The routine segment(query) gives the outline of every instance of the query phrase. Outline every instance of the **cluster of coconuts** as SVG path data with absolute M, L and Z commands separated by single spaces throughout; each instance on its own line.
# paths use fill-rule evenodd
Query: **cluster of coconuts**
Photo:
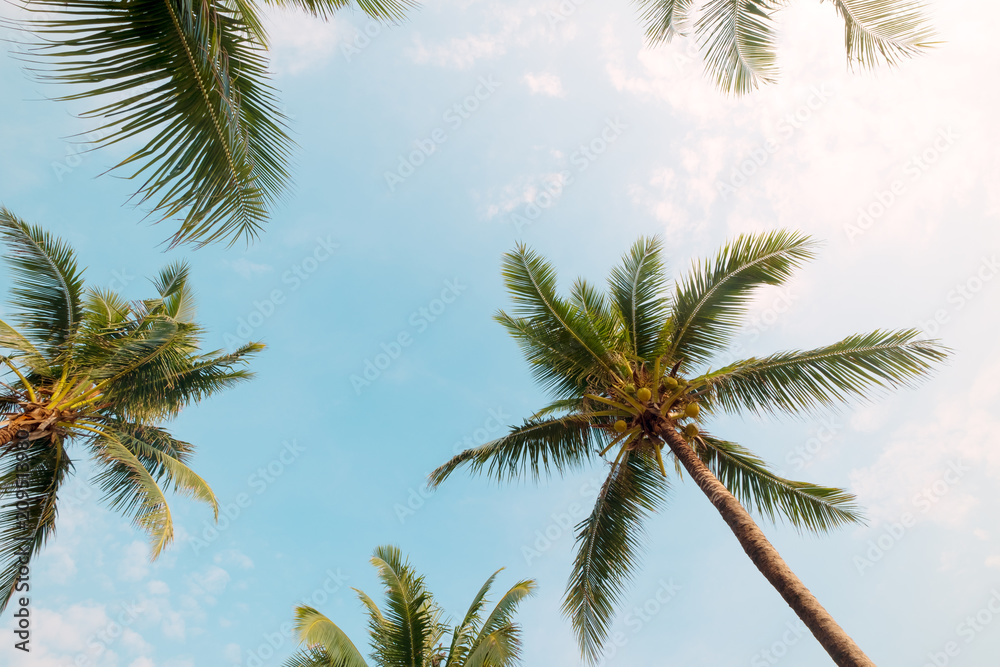
M 636 390 L 635 385 L 630 383 L 623 386 L 623 391 L 628 394 L 635 393 L 635 397 L 644 404 L 652 399 L 652 391 L 646 387 L 642 387 Z M 693 419 L 698 417 L 700 412 L 699 406 L 695 401 L 686 405 L 680 417 Z M 689 440 L 697 436 L 700 430 L 694 423 L 688 423 L 683 430 L 684 437 Z M 674 390 L 680 386 L 680 382 L 674 376 L 668 376 L 664 381 L 664 390 Z M 624 433 L 628 427 L 627 423 L 619 418 L 613 425 L 615 432 Z

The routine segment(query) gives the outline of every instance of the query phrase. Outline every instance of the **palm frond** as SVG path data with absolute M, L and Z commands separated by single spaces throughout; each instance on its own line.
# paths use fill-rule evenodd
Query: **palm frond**
M 610 364 L 605 343 L 589 325 L 588 321 L 571 305 L 556 294 L 556 277 L 551 265 L 532 250 L 520 244 L 515 251 L 505 254 L 502 269 L 504 281 L 514 303 L 514 314 L 519 318 L 527 319 L 533 327 L 544 329 L 550 337 L 548 342 L 555 343 L 558 350 L 570 357 L 574 358 L 581 367 L 592 369 L 591 374 L 606 377 L 616 377 L 616 373 Z
M 523 600 L 534 593 L 537 587 L 533 580 L 522 580 L 510 588 L 498 602 L 483 624 L 471 647 L 467 660 L 463 663 L 463 667 L 510 667 L 519 661 L 521 654 L 521 635 L 520 628 L 513 620 L 517 608 Z
M 710 0 L 705 4 L 704 13 L 695 26 L 695 32 L 705 55 L 706 68 L 721 90 L 737 94 L 746 94 L 763 83 L 770 83 L 776 81 L 776 37 L 771 14 L 774 10 L 771 0 Z
M 645 358 L 655 353 L 659 336 L 667 319 L 668 305 L 663 295 L 667 284 L 662 256 L 662 241 L 657 238 L 640 238 L 632 247 L 620 266 L 612 270 L 609 280 L 609 294 L 624 325 L 627 349 L 636 357 Z
M 687 30 L 686 26 L 691 8 L 692 0 L 638 0 L 640 19 L 644 26 L 647 40 L 654 45 L 671 41 L 673 37 L 686 34 Z
M 371 562 L 377 568 L 379 578 L 383 584 L 386 601 L 385 610 L 377 616 L 371 614 L 370 623 L 372 638 L 373 655 L 380 664 L 419 667 L 425 664 L 428 637 L 439 633 L 431 598 L 424 585 L 423 580 L 404 559 L 398 548 L 391 546 L 382 546 L 377 548 Z
M 896 65 L 905 58 L 914 57 L 933 45 L 935 34 L 928 22 L 925 3 L 918 0 L 832 0 L 845 25 L 845 45 L 849 62 L 859 64 L 863 67 L 872 68 L 882 63 Z
M 487 596 L 502 568 L 493 573 L 487 580 L 475 596 L 463 620 L 453 628 L 453 638 L 447 656 L 446 665 L 463 665 L 471 650 L 473 642 L 481 624 L 483 611 L 487 603 Z
M 785 479 L 773 473 L 762 460 L 738 444 L 714 438 L 702 433 L 696 451 L 723 485 L 746 507 L 773 522 L 782 517 L 797 529 L 825 533 L 840 526 L 864 522 L 854 496 L 844 490 Z
M 218 515 L 218 502 L 208 483 L 186 465 L 194 449 L 189 443 L 177 440 L 163 429 L 149 425 L 111 420 L 101 428 L 136 457 L 157 484 L 170 483 L 174 492 L 206 503 L 212 507 L 216 519 Z M 100 460 L 106 467 L 99 477 L 109 495 L 108 499 L 112 507 L 128 507 L 129 502 L 139 502 L 127 480 L 134 475 L 131 461 L 102 458 L 104 443 L 99 441 L 95 445 Z
M 28 339 L 33 347 L 51 357 L 57 356 L 79 326 L 83 288 L 82 270 L 78 269 L 73 251 L 69 245 L 38 227 L 29 225 L 18 218 L 6 208 L 0 207 L 0 238 L 8 247 L 6 258 L 13 271 L 10 305 L 14 321 L 22 328 L 19 335 L 6 325 L 3 345 L 17 343 L 21 339 Z
M 346 8 L 355 6 L 373 19 L 381 21 L 395 23 L 404 20 L 408 12 L 420 5 L 416 0 L 265 0 L 270 4 L 277 6 L 300 8 L 315 16 L 325 19 L 329 19 Z
M 705 402 L 734 413 L 746 410 L 796 412 L 834 404 L 854 398 L 869 398 L 869 391 L 913 385 L 919 378 L 928 375 L 935 363 L 945 360 L 948 350 L 935 341 L 920 340 L 921 331 L 913 330 L 875 332 L 851 336 L 835 344 L 807 351 L 782 352 L 759 359 L 753 358 L 736 363 L 692 381 L 694 385 L 704 387 L 707 392 Z
M 516 478 L 527 477 L 536 480 L 553 472 L 562 474 L 575 469 L 590 461 L 604 441 L 602 433 L 594 432 L 590 420 L 585 417 L 573 415 L 551 419 L 530 420 L 512 429 L 506 436 L 460 453 L 430 474 L 430 487 L 437 487 L 460 466 L 467 466 L 475 474 L 482 474 L 501 483 Z
M 135 0 L 125 3 L 112 0 L 41 0 L 26 5 L 38 17 L 27 20 L 25 27 L 37 37 L 22 57 L 40 67 L 42 80 L 84 87 L 81 92 L 63 96 L 61 100 L 102 99 L 85 117 L 100 119 L 98 147 L 126 141 L 145 141 L 145 145 L 113 167 L 142 182 L 136 194 L 140 204 L 151 203 L 150 214 L 161 220 L 184 216 L 171 242 L 205 244 L 223 240 L 230 244 L 254 238 L 268 218 L 268 208 L 284 189 L 291 143 L 285 131 L 284 118 L 268 80 L 263 30 L 250 4 L 220 0 Z
M 637 562 L 642 540 L 641 521 L 664 504 L 668 490 L 667 479 L 660 474 L 656 461 L 636 450 L 627 453 L 619 464 L 613 467 L 601 490 L 591 514 L 577 526 L 577 551 L 562 610 L 570 617 L 584 657 L 590 663 L 596 663 L 612 622 L 615 608 L 622 598 Z
M 111 433 L 96 437 L 94 445 L 95 456 L 101 469 L 95 478 L 111 508 L 120 511 L 131 519 L 134 525 L 148 534 L 151 541 L 151 555 L 154 560 L 173 539 L 174 534 L 171 513 L 164 493 L 153 476 L 134 453 Z
M 678 283 L 673 301 L 672 326 L 665 334 L 670 336 L 669 343 L 665 345 L 667 357 L 673 361 L 682 361 L 683 368 L 706 362 L 716 353 L 725 348 L 741 325 L 749 299 L 756 288 L 766 285 L 779 285 L 788 280 L 794 269 L 813 257 L 814 242 L 801 233 L 780 230 L 761 234 L 741 235 L 721 249 L 713 261 L 695 262 L 690 273 Z
M 294 629 L 300 642 L 306 645 L 307 650 L 285 663 L 286 667 L 306 667 L 335 665 L 337 667 L 367 667 L 361 653 L 341 629 L 324 615 L 311 607 L 303 605 L 296 607 L 295 614 Z
M 73 465 L 58 439 L 37 439 L 25 445 L 11 443 L 17 450 L 6 449 L 0 456 L 0 520 L 0 612 L 5 609 L 14 595 L 16 587 L 21 577 L 21 565 L 26 566 L 54 534 L 57 511 L 58 493 Z M 18 460 L 16 454 L 24 454 L 23 460 Z

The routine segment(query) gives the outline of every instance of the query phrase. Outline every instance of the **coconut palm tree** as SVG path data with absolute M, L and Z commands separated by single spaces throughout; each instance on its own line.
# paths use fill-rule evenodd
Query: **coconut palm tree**
M 140 147 L 113 167 L 139 184 L 134 199 L 159 220 L 181 217 L 182 221 L 172 243 L 234 242 L 254 238 L 268 218 L 268 210 L 285 188 L 292 142 L 287 133 L 286 118 L 269 81 L 266 34 L 261 21 L 262 10 L 269 6 L 300 9 L 324 19 L 353 5 L 378 20 L 398 21 L 413 0 L 266 0 L 257 3 L 244 0 L 24 0 L 28 18 L 15 24 L 29 33 L 19 54 L 43 80 L 74 85 L 75 90 L 60 100 L 97 99 L 84 117 L 96 121 L 89 135 L 96 147 L 127 141 Z
M 381 667 L 404 665 L 415 667 L 511 667 L 519 663 L 521 649 L 520 628 L 513 620 L 517 606 L 536 589 L 532 580 L 520 581 L 508 590 L 487 615 L 488 595 L 500 571 L 495 572 L 480 589 L 461 622 L 452 629 L 442 619 L 442 612 L 436 605 L 423 580 L 403 558 L 399 549 L 392 546 L 377 547 L 371 560 L 383 585 L 386 603 L 381 610 L 372 599 L 361 591 L 356 591 L 368 612 L 372 663 Z M 285 667 L 367 667 L 368 663 L 343 630 L 318 611 L 308 606 L 298 606 L 295 613 L 295 629 L 301 642 L 307 646 L 285 662 Z
M 577 553 L 564 604 L 586 658 L 595 662 L 637 561 L 643 520 L 664 504 L 669 485 L 668 469 L 685 470 L 714 505 L 756 567 L 778 591 L 839 666 L 871 666 L 871 662 L 789 568 L 751 517 L 748 509 L 769 520 L 785 519 L 798 529 L 821 532 L 862 520 L 852 495 L 842 490 L 782 478 L 746 448 L 710 433 L 702 426 L 715 414 L 749 412 L 796 414 L 913 382 L 946 356 L 936 342 L 918 340 L 918 331 L 874 331 L 809 351 L 789 351 L 738 361 L 713 370 L 708 363 L 730 343 L 757 287 L 784 284 L 796 267 L 813 256 L 814 242 L 800 233 L 779 231 L 738 237 L 711 259 L 695 262 L 689 274 L 668 289 L 660 240 L 640 239 L 611 274 L 606 295 L 582 278 L 573 283 L 567 298 L 556 293 L 556 274 L 545 260 L 523 245 L 505 256 L 502 275 L 515 305 L 512 315 L 502 311 L 496 317 L 519 344 L 537 379 L 556 399 L 504 437 L 461 453 L 431 474 L 430 485 L 437 486 L 461 466 L 498 481 L 568 472 L 603 461 L 610 468 L 590 515 L 577 526 Z
M 786 4 L 772 0 L 703 0 L 696 18 L 693 0 L 640 0 L 640 13 L 649 43 L 658 44 L 671 41 L 672 37 L 693 35 L 700 47 L 708 73 L 723 91 L 744 95 L 762 84 L 775 82 L 777 73 L 775 12 Z M 932 45 L 934 34 L 926 18 L 922 0 L 830 0 L 844 24 L 845 46 L 849 65 L 872 68 L 882 64 L 895 65 L 905 58 L 913 57 Z
M 158 423 L 173 417 L 183 408 L 251 377 L 243 365 L 263 346 L 254 342 L 231 353 L 199 353 L 202 330 L 194 321 L 194 305 L 185 264 L 171 264 L 153 280 L 158 296 L 131 304 L 113 291 L 86 287 L 70 246 L 0 208 L 0 241 L 6 244 L 11 274 L 10 321 L 0 321 L 0 419 L 0 610 L 5 608 L 26 566 L 54 533 L 59 495 L 74 469 L 74 449 L 90 457 L 97 471 L 93 480 L 110 506 L 126 515 L 151 537 L 154 559 L 173 539 L 173 524 L 164 489 L 171 485 L 176 492 L 210 504 L 217 515 L 217 501 L 208 484 L 188 467 L 193 445 L 176 439 Z

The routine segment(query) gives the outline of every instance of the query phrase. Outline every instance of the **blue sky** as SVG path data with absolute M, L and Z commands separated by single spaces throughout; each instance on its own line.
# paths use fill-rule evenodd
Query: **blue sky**
M 122 206 L 131 184 L 102 172 L 115 162 L 115 150 L 84 153 L 65 137 L 90 129 L 75 106 L 43 100 L 56 91 L 28 80 L 12 57 L 1 58 L 0 202 L 74 244 L 91 284 L 120 288 L 131 298 L 149 294 L 148 276 L 175 258 L 189 260 L 210 349 L 258 338 L 269 346 L 256 362 L 257 380 L 185 412 L 171 427 L 199 448 L 194 463 L 232 515 L 213 530 L 208 509 L 179 498 L 173 504 L 179 540 L 152 565 L 144 538 L 100 504 L 83 460 L 62 508 L 57 537 L 33 567 L 34 652 L 27 658 L 0 641 L 0 662 L 17 667 L 178 667 L 279 665 L 294 647 L 286 629 L 295 604 L 309 601 L 364 643 L 364 615 L 351 587 L 378 592 L 368 557 L 377 544 L 395 543 L 408 553 L 446 609 L 459 615 L 487 575 L 506 566 L 502 584 L 535 577 L 541 592 L 523 606 L 526 665 L 579 665 L 568 623 L 558 611 L 574 548 L 570 529 L 592 502 L 600 468 L 544 484 L 498 488 L 460 475 L 432 496 L 423 491 L 425 475 L 463 443 L 497 437 L 544 402 L 512 340 L 490 318 L 506 301 L 499 275 L 499 257 L 521 239 L 559 266 L 564 285 L 580 274 L 600 282 L 639 234 L 661 234 L 678 273 L 737 233 L 786 227 L 804 230 L 825 242 L 821 255 L 785 289 L 761 293 L 732 358 L 833 342 L 854 331 L 917 326 L 956 350 L 951 362 L 927 384 L 834 414 L 795 420 L 722 419 L 714 429 L 757 450 L 787 475 L 852 489 L 868 510 L 869 526 L 811 538 L 779 526 L 765 528 L 789 563 L 872 658 L 881 664 L 923 665 L 955 643 L 948 665 L 992 666 L 1000 649 L 1000 618 L 985 610 L 1000 587 L 998 404 L 996 335 L 1000 248 L 995 73 L 999 64 L 992 28 L 1000 18 L 995 2 L 931 2 L 944 45 L 899 69 L 852 75 L 844 65 L 840 25 L 829 4 L 800 2 L 782 13 L 781 83 L 736 101 L 714 91 L 685 41 L 649 51 L 628 2 L 431 2 L 400 27 L 378 28 L 362 15 L 346 13 L 328 24 L 292 14 L 270 15 L 275 76 L 297 136 L 295 185 L 262 238 L 250 248 L 163 251 L 170 228 L 143 223 L 141 211 Z M 648 548 L 615 630 L 619 641 L 605 664 L 810 665 L 829 661 L 747 559 L 709 503 L 690 483 L 677 483 L 669 510 L 648 522 Z M 367 362 L 384 366 L 362 386 Z

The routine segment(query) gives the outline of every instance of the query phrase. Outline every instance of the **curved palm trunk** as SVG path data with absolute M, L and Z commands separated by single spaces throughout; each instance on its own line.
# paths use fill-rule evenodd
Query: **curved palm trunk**
M 715 476 L 683 438 L 673 428 L 666 428 L 662 434 L 670 448 L 698 486 L 705 493 L 734 533 L 749 558 L 804 623 L 839 667 L 876 667 L 873 663 L 831 616 L 789 567 L 753 520 L 749 513 Z

